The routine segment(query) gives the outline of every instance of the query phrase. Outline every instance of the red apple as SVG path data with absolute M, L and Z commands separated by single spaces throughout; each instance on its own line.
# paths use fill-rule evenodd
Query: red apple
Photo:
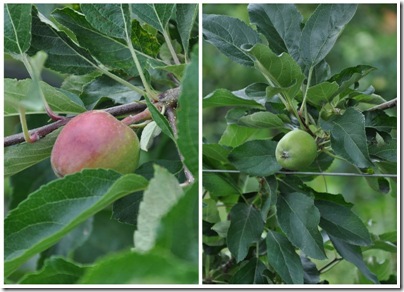
M 58 136 L 53 148 L 51 155 L 51 161 L 52 167 L 56 175 L 60 177 L 80 171 L 85 168 L 101 168 L 112 169 L 123 174 L 132 172 L 137 168 L 139 157 L 139 141 L 135 132 L 129 127 L 118 120 L 113 116 L 105 111 L 93 110 L 78 115 L 66 124 Z

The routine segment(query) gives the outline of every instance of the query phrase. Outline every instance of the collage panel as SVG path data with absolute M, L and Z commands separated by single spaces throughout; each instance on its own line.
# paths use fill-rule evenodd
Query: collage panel
M 4 283 L 8 288 L 73 287 L 90 288 L 94 285 L 169 285 L 182 284 L 197 285 L 199 281 L 199 219 L 199 142 L 199 98 L 199 4 L 19 4 L 4 4 L 4 209 Z
M 399 197 L 397 193 L 397 145 L 400 136 L 397 130 L 397 36 L 397 4 L 221 4 L 203 3 L 203 171 L 203 230 L 202 273 L 203 285 L 257 285 L 261 288 L 289 284 L 316 287 L 320 284 L 374 285 L 364 287 L 396 287 L 399 261 Z

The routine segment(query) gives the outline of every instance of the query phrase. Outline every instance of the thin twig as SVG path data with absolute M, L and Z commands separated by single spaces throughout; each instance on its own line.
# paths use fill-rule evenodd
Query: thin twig
M 375 106 L 367 110 L 368 111 L 382 110 L 391 108 L 396 106 L 397 104 L 397 98 L 395 98 L 391 100 Z
M 118 116 L 137 112 L 142 111 L 146 108 L 146 105 L 142 103 L 129 103 L 131 104 L 120 105 L 106 109 L 104 110 L 114 116 Z M 37 135 L 41 138 L 45 136 L 63 126 L 66 125 L 69 120 L 74 117 L 65 117 L 64 119 L 51 123 L 29 131 L 30 135 Z M 4 138 L 4 147 L 10 146 L 24 142 L 25 140 L 23 133 L 18 133 L 20 134 L 15 134 Z
M 359 177 L 390 177 L 394 178 L 397 177 L 397 174 L 376 174 L 354 173 L 347 173 L 315 172 L 295 172 L 283 171 L 279 171 L 275 173 L 277 174 L 294 175 L 300 175 L 329 176 L 338 176 Z M 218 173 L 241 173 L 240 171 L 236 170 L 219 170 L 209 169 L 205 169 L 201 171 L 203 172 Z

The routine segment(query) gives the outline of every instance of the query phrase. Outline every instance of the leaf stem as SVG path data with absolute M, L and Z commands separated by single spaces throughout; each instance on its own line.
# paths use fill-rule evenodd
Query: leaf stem
M 168 30 L 167 29 L 163 31 L 163 36 L 166 42 L 168 48 L 176 65 L 180 65 L 181 64 L 179 60 L 177 55 L 176 54 L 170 38 Z
M 299 110 L 299 112 L 304 114 L 304 117 L 307 122 L 308 119 L 306 105 L 308 89 L 309 89 L 311 81 L 313 69 L 315 67 L 311 66 L 310 66 L 307 80 L 307 84 L 306 84 L 304 93 L 303 98 L 303 100 L 301 106 Z

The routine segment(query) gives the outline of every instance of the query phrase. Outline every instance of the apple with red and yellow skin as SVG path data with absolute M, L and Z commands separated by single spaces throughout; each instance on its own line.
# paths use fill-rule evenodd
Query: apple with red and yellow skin
M 284 135 L 277 145 L 275 152 L 277 161 L 283 168 L 291 170 L 301 170 L 311 165 L 314 161 L 317 155 L 317 145 L 313 137 L 309 134 L 302 130 L 296 129 L 291 131 Z
M 101 168 L 112 169 L 123 174 L 134 172 L 138 164 L 140 151 L 138 138 L 135 132 L 128 126 L 124 124 L 107 112 L 98 110 L 93 110 L 78 115 L 68 122 L 64 127 L 57 138 L 52 150 L 51 157 L 51 165 L 56 175 L 60 177 L 80 171 L 86 168 Z

